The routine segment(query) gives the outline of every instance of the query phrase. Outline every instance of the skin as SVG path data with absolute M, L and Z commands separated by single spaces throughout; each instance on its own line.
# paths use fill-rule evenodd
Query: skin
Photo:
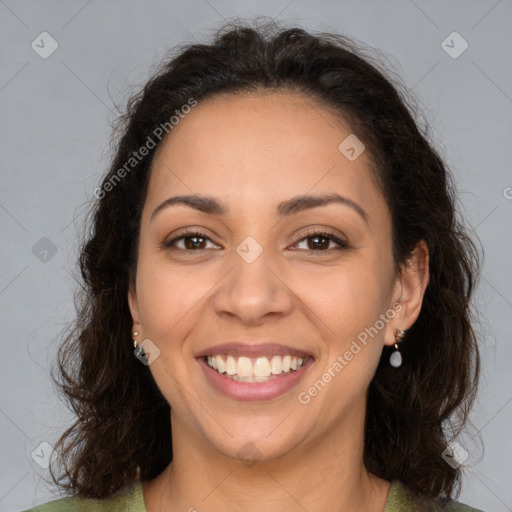
M 157 478 L 142 483 L 148 512 L 175 510 L 314 511 L 328 510 L 353 511 L 383 511 L 391 483 L 369 474 L 363 464 L 363 439 L 367 389 L 376 369 L 384 345 L 394 345 L 394 328 L 408 329 L 417 319 L 428 280 L 428 248 L 420 241 L 407 267 L 395 272 L 391 243 L 391 219 L 389 209 L 372 175 L 368 150 L 351 162 L 337 148 L 351 132 L 350 127 L 319 103 L 294 92 L 262 92 L 240 95 L 221 95 L 199 103 L 172 131 L 155 155 L 147 196 L 142 215 L 137 272 L 127 296 L 138 341 L 149 339 L 162 351 L 149 368 L 160 390 L 170 404 L 174 460 Z M 271 340 L 312 353 L 314 362 L 296 388 L 275 399 L 262 402 L 239 402 L 226 397 L 210 386 L 195 356 L 206 347 L 242 338 Z M 307 391 L 366 328 L 372 325 L 399 300 L 400 310 L 307 405 L 297 401 L 298 392 Z M 331 203 L 281 218 L 276 213 L 277 204 L 296 195 L 333 194 L 346 196 L 366 210 L 368 224 L 352 207 Z M 177 194 L 209 195 L 226 204 L 230 212 L 224 215 L 206 214 L 185 205 L 171 205 L 150 218 L 157 205 Z M 235 250 L 247 236 L 252 236 L 264 251 L 249 265 Z M 163 247 L 163 242 L 175 238 L 187 227 L 197 228 L 209 237 L 195 245 L 176 240 L 174 247 Z M 308 234 L 316 229 L 329 231 L 347 241 L 349 248 L 341 249 L 333 242 Z M 250 442 L 257 462 L 250 467 L 242 463 L 236 454 Z

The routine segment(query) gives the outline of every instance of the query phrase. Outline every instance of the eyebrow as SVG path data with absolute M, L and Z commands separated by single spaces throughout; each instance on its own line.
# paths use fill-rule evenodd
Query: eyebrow
M 360 215 L 367 225 L 369 225 L 369 218 L 367 213 L 359 204 L 347 197 L 334 193 L 333 194 L 315 195 L 301 195 L 295 196 L 278 204 L 277 209 L 277 214 L 281 217 L 285 217 L 310 209 L 334 203 L 341 204 L 350 207 Z M 229 211 L 228 207 L 213 197 L 196 195 L 180 195 L 171 197 L 167 199 L 157 206 L 151 215 L 151 221 L 161 211 L 166 208 L 173 205 L 185 205 L 207 214 L 220 215 L 218 216 L 226 215 Z

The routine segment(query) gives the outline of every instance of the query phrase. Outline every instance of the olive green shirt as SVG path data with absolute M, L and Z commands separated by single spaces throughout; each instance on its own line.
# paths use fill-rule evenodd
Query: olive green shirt
M 75 497 L 62 498 L 33 508 L 23 512 L 147 512 L 144 502 L 141 481 L 136 481 L 112 498 L 100 500 L 86 499 Z M 416 496 L 399 482 L 395 479 L 391 485 L 384 512 L 483 512 L 479 510 L 455 501 L 443 507 L 434 501 Z

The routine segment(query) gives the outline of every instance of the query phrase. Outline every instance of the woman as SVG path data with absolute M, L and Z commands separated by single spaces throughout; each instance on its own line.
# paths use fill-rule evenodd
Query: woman
M 210 45 L 192 45 L 170 59 L 129 104 L 115 158 L 96 195 L 91 235 L 84 244 L 80 260 L 85 286 L 77 322 L 59 352 L 60 384 L 79 418 L 57 444 L 63 471 L 53 480 L 71 495 L 32 510 L 126 510 L 155 512 L 181 510 L 349 511 L 476 510 L 453 500 L 460 483 L 461 446 L 451 443 L 463 425 L 475 395 L 479 370 L 478 348 L 471 322 L 470 300 L 478 271 L 478 254 L 454 210 L 454 189 L 444 164 L 419 129 L 396 86 L 346 38 L 267 25 L 258 29 L 239 24 L 225 26 Z

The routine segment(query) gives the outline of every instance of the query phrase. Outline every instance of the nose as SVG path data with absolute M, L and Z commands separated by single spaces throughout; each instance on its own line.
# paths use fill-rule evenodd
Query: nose
M 294 303 L 294 298 L 292 290 L 278 270 L 279 266 L 272 262 L 265 249 L 254 261 L 250 262 L 243 259 L 238 253 L 234 252 L 232 258 L 233 268 L 219 284 L 219 287 L 211 299 L 214 310 L 220 316 L 235 318 L 243 324 L 254 326 L 262 324 L 272 319 L 289 315 L 293 309 Z

